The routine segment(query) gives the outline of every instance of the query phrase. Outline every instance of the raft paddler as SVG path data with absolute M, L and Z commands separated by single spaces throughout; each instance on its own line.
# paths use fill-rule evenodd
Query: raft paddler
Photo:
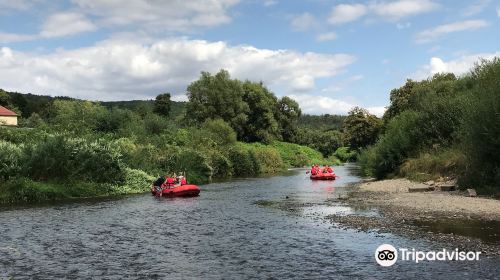
M 153 182 L 153 188 L 161 197 L 163 189 L 166 181 L 166 177 L 160 176 L 157 180 Z
M 325 168 L 326 172 L 329 173 L 333 173 L 333 170 L 330 166 L 326 165 Z
M 170 188 L 174 186 L 175 179 L 174 178 L 176 177 L 170 176 L 168 177 L 167 177 L 164 183 L 164 185 L 168 188 Z
M 317 171 L 318 171 L 315 165 L 314 164 L 311 168 L 311 175 L 317 175 Z

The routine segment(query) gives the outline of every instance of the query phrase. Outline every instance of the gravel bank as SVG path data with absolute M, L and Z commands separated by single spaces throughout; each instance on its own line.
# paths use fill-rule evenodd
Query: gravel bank
M 336 214 L 327 216 L 327 219 L 342 226 L 365 231 L 373 231 L 383 233 L 391 233 L 406 236 L 412 238 L 422 238 L 443 244 L 443 246 L 455 246 L 465 249 L 481 251 L 487 256 L 500 256 L 500 201 L 492 199 L 475 197 L 468 197 L 461 191 L 448 192 L 434 191 L 418 193 L 409 193 L 407 188 L 420 187 L 426 187 L 426 185 L 404 179 L 393 179 L 361 183 L 353 188 L 355 189 L 341 202 L 352 207 L 370 207 L 378 210 L 382 214 L 378 216 L 368 216 L 352 214 L 346 215 Z M 430 224 L 436 224 L 441 231 L 432 231 Z M 339 202 L 331 201 L 332 206 Z M 452 228 L 448 231 L 442 228 Z M 490 237 L 492 231 L 494 236 Z
M 461 192 L 447 192 L 435 191 L 419 193 L 409 193 L 407 188 L 416 187 L 426 187 L 426 185 L 404 179 L 393 179 L 363 183 L 358 186 L 351 196 L 352 200 L 364 201 L 364 203 L 378 206 L 404 208 L 416 215 L 429 215 L 431 212 L 433 216 L 446 217 L 456 217 L 463 218 L 500 221 L 500 200 L 476 197 L 469 197 Z

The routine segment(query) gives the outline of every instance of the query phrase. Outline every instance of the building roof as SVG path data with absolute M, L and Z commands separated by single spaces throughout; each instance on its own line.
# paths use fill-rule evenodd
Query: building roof
M 17 116 L 17 114 L 15 112 L 11 111 L 6 108 L 2 106 L 0 106 L 0 116 Z

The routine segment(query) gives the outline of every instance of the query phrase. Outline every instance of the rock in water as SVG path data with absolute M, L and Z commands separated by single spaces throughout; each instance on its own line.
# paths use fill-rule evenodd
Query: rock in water
M 469 195 L 469 197 L 477 197 L 477 194 L 475 189 L 467 189 L 467 191 Z

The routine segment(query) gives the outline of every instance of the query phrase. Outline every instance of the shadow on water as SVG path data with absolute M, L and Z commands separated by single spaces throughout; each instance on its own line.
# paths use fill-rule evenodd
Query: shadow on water
M 410 221 L 409 224 L 417 226 L 426 231 L 435 233 L 452 234 L 481 239 L 483 241 L 492 244 L 496 244 L 500 245 L 500 221 L 486 221 L 447 219 L 442 219 L 435 221 L 427 221 L 429 220 L 421 221 Z

